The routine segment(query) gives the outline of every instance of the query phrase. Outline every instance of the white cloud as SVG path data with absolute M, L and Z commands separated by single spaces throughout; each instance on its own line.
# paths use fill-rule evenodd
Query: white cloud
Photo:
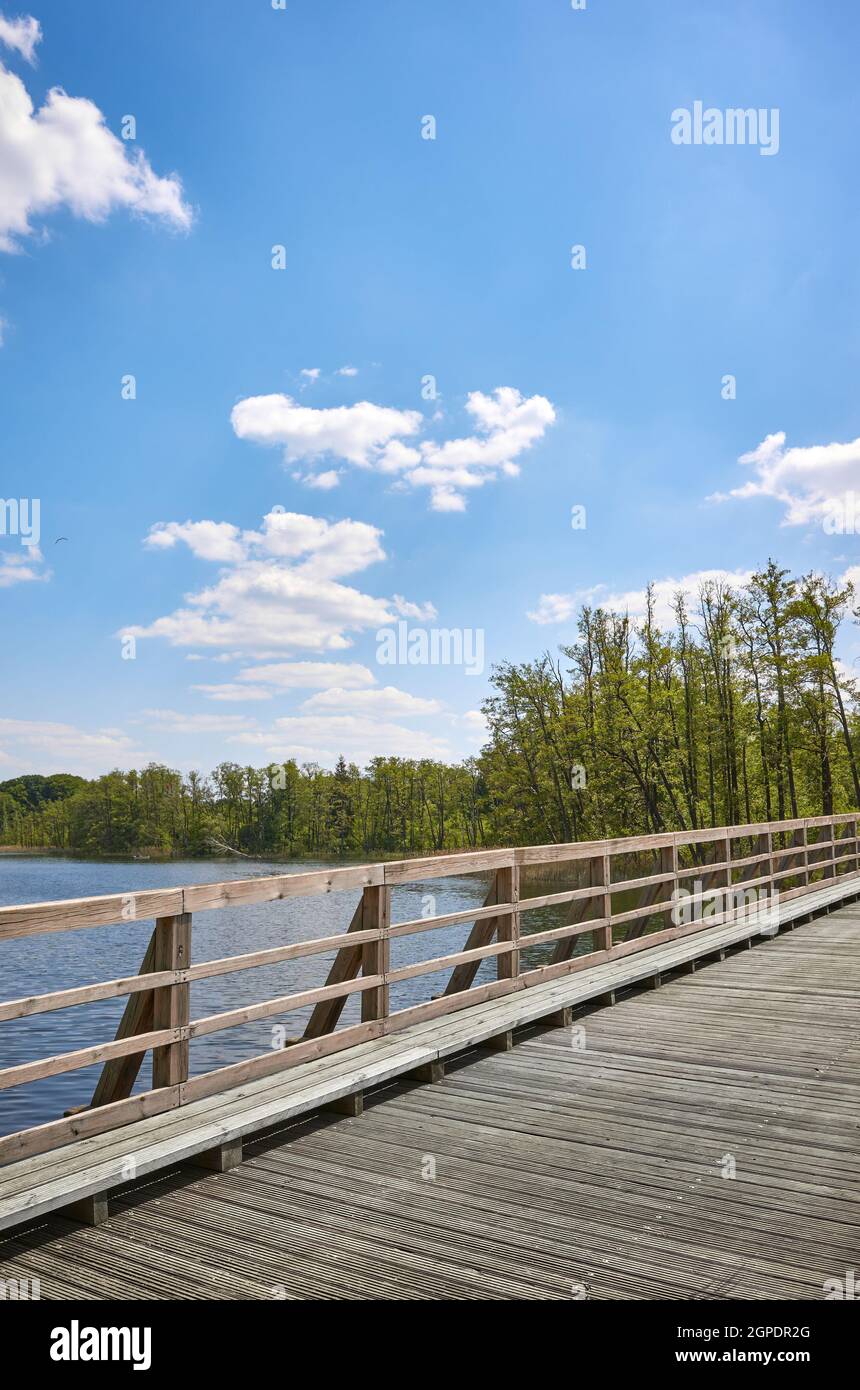
M 425 444 L 422 448 L 424 464 L 407 475 L 413 484 L 431 486 L 434 510 L 461 510 L 465 503 L 461 489 L 475 488 L 495 479 L 499 471 L 513 477 L 519 469 L 514 460 L 540 440 L 555 418 L 555 410 L 547 398 L 537 395 L 525 399 L 514 387 L 499 387 L 490 396 L 480 392 L 470 392 L 466 407 L 475 424 L 476 434 L 438 444 Z
M 321 691 L 303 702 L 302 709 L 311 712 L 337 710 L 355 711 L 383 718 L 406 718 L 440 713 L 443 707 L 437 700 L 418 697 L 392 686 L 377 689 L 351 690 L 332 688 Z
M 241 531 L 223 523 L 161 523 L 151 532 L 147 543 L 158 548 L 184 542 L 197 557 L 226 561 L 215 584 L 186 596 L 185 605 L 149 624 L 125 627 L 121 633 L 141 638 L 162 636 L 174 646 L 215 647 L 250 654 L 302 649 L 319 652 L 344 650 L 351 645 L 350 633 L 383 626 L 392 620 L 392 609 L 387 599 L 373 597 L 338 581 L 385 558 L 379 530 L 369 524 L 345 520 L 335 523 L 303 514 L 274 511 L 265 517 L 260 531 Z
M 438 615 L 436 607 L 430 602 L 419 604 L 408 601 L 401 595 L 395 594 L 392 601 L 394 609 L 401 617 L 412 618 L 422 622 L 435 620 Z
M 42 33 L 39 21 L 31 16 L 23 16 L 11 19 L 0 14 L 0 44 L 18 52 L 31 64 L 35 61 L 35 50 L 42 37 Z
M 21 546 L 18 550 L 0 552 L 0 588 L 6 588 L 20 583 L 46 581 L 51 577 L 51 571 L 44 567 L 44 557 L 38 546 Z
M 394 437 L 415 435 L 423 418 L 418 411 L 401 411 L 364 401 L 353 405 L 319 409 L 298 404 L 283 393 L 245 398 L 232 409 L 231 422 L 237 436 L 260 444 L 284 446 L 286 460 L 290 462 L 315 460 L 325 455 L 332 455 L 359 466 L 370 466 L 382 448 Z
M 244 654 L 240 651 L 225 651 L 221 652 L 191 653 L 186 653 L 185 660 L 189 661 L 200 662 L 205 661 L 219 664 L 232 663 L 241 659 Z
M 457 717 L 457 721 L 470 730 L 473 734 L 478 735 L 483 738 L 487 734 L 488 730 L 486 719 L 482 711 L 478 710 L 471 710 Z
M 345 520 L 334 523 L 302 513 L 273 510 L 264 517 L 261 531 L 242 530 L 231 523 L 210 521 L 156 523 L 143 542 L 148 548 L 161 549 L 172 548 L 179 542 L 184 543 L 197 558 L 234 565 L 256 558 L 304 559 L 303 570 L 316 576 L 333 578 L 360 570 L 385 557 L 380 541 L 381 531 L 367 524 Z
M 464 512 L 466 508 L 466 501 L 462 494 L 448 483 L 433 485 L 431 496 L 431 509 L 438 512 Z M 462 486 L 475 486 L 468 475 L 464 475 L 458 485 Z
M 317 367 L 318 368 L 302 368 L 299 374 L 310 381 L 314 382 L 319 378 L 321 369 Z
M 411 446 L 405 445 L 399 440 L 392 440 L 381 452 L 377 459 L 377 468 L 379 472 L 386 474 L 397 474 L 415 466 L 421 461 L 421 454 L 419 450 Z
M 576 614 L 581 606 L 599 607 L 609 611 L 629 614 L 631 618 L 642 618 L 646 611 L 647 594 L 645 588 L 614 592 L 604 583 L 568 594 L 542 594 L 536 609 L 526 615 L 534 622 L 542 625 L 565 622 Z M 662 628 L 670 628 L 675 622 L 673 605 L 675 596 L 679 591 L 684 594 L 691 612 L 695 610 L 702 586 L 711 582 L 720 583 L 737 588 L 747 583 L 753 574 L 751 570 L 729 571 L 716 568 L 694 572 L 678 579 L 668 578 L 656 581 L 653 586 L 653 596 L 655 620 Z
M 252 729 L 255 725 L 255 721 L 245 715 L 218 715 L 202 713 L 185 714 L 169 709 L 146 709 L 141 712 L 142 719 L 152 727 L 171 733 L 184 734 L 232 734 Z
M 249 700 L 271 700 L 273 692 L 265 687 L 235 682 L 217 684 L 195 684 L 191 686 L 192 690 L 203 693 L 207 699 L 226 702 L 231 701 L 239 702 Z
M 761 496 L 778 500 L 785 507 L 782 524 L 788 526 L 806 524 L 824 519 L 833 503 L 851 490 L 860 489 L 860 437 L 852 442 L 785 448 L 786 434 L 781 431 L 767 436 L 754 450 L 741 455 L 739 463 L 752 469 L 755 476 L 727 494 L 713 493 L 708 501 L 722 502 L 732 498 L 744 500 Z
M 386 557 L 381 542 L 382 531 L 368 524 L 347 519 L 334 523 L 305 514 L 275 511 L 265 516 L 262 532 L 244 532 L 250 547 L 280 559 L 302 560 L 301 572 L 317 578 L 336 578 L 360 571 Z
M 159 219 L 179 229 L 190 227 L 192 212 L 183 199 L 181 183 L 177 176 L 158 177 L 141 150 L 133 154 L 107 127 L 101 110 L 89 99 L 69 96 L 61 87 L 52 88 L 37 111 L 21 78 L 0 65 L 0 251 L 18 251 L 21 239 L 33 232 L 32 219 L 66 208 L 75 216 L 94 222 L 102 221 L 117 207 Z M 5 21 L 5 41 L 27 56 L 37 40 L 27 21 Z
M 538 442 L 555 419 L 555 410 L 547 398 L 537 395 L 525 399 L 514 387 L 500 387 L 490 394 L 471 392 L 465 406 L 473 422 L 474 434 L 441 442 L 426 440 L 415 445 L 402 442 L 415 437 L 426 423 L 420 412 L 397 410 L 363 401 L 354 405 L 315 409 L 280 394 L 245 398 L 235 406 L 230 417 L 236 436 L 264 445 L 283 446 L 285 463 L 314 462 L 328 455 L 360 467 L 398 476 L 398 485 L 431 488 L 431 508 L 437 511 L 465 511 L 465 493 L 503 476 L 516 476 L 519 471 L 518 457 Z
M 96 776 L 113 767 L 128 769 L 147 761 L 150 755 L 136 747 L 133 741 L 120 730 L 105 728 L 89 731 L 64 723 L 0 718 L 0 756 L 15 771 L 49 774 L 62 771 L 84 776 Z
M 318 474 L 308 474 L 304 476 L 296 475 L 297 479 L 309 487 L 324 491 L 331 490 L 339 486 L 340 476 L 338 470 L 327 470 Z
M 347 365 L 337 369 L 337 375 L 348 377 L 355 377 L 358 373 L 358 368 Z
M 212 521 L 190 522 L 180 523 L 158 523 L 152 527 L 144 542 L 147 547 L 154 549 L 172 548 L 180 541 L 185 543 L 195 556 L 207 560 L 234 563 L 243 559 L 247 552 L 247 545 L 243 540 L 239 528 L 229 523 L 217 523 Z
M 537 609 L 527 612 L 527 617 L 536 624 L 543 625 L 562 622 L 568 619 L 575 610 L 577 605 L 577 597 L 573 594 L 550 594 L 540 594 Z
M 246 668 L 239 672 L 239 680 L 251 683 L 269 684 L 281 690 L 323 688 L 335 685 L 342 689 L 359 690 L 375 685 L 375 677 L 369 668 L 359 663 L 316 662 L 305 661 L 303 662 L 279 663 Z
M 380 720 L 364 715 L 307 715 L 279 718 L 273 730 L 241 734 L 231 741 L 238 744 L 252 745 L 262 749 L 267 761 L 280 761 L 292 757 L 318 761 L 331 767 L 340 754 L 364 764 L 376 755 L 449 760 L 455 756 L 450 745 L 445 739 L 392 722 Z

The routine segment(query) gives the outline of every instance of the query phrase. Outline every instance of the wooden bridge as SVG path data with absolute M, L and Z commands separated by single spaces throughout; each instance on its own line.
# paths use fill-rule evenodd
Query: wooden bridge
M 0 1022 L 128 995 L 115 1040 L 0 1070 L 0 1090 L 103 1062 L 89 1107 L 0 1140 L 0 1278 L 5 1288 L 38 1278 L 43 1298 L 814 1299 L 858 1264 L 860 1205 L 856 1184 L 860 1122 L 860 906 L 860 847 L 855 814 L 580 844 L 499 850 L 0 910 L 0 938 L 155 920 L 140 975 L 1 1003 Z M 362 894 L 347 933 L 197 964 L 190 959 L 193 912 L 359 888 Z M 314 954 L 333 957 L 325 985 L 192 1020 L 189 997 L 192 981 Z M 303 1037 L 282 1049 L 198 1075 L 188 1065 L 193 1039 L 255 1019 L 280 1017 L 313 1006 Z M 483 907 L 391 924 L 391 888 L 472 872 L 492 875 Z M 394 967 L 391 948 L 399 938 L 465 923 L 472 927 L 463 950 Z M 388 991 L 400 980 L 451 971 L 443 994 L 392 1012 Z M 568 869 L 578 886 L 522 898 L 520 879 L 544 864 Z M 528 932 L 527 913 L 560 904 L 567 910 L 564 925 Z M 152 1088 L 132 1093 L 143 1054 L 152 1049 Z M 361 995 L 361 1022 L 341 1026 L 341 1010 L 349 994 Z M 530 968 L 526 951 L 548 943 L 553 958 Z M 481 961 L 495 960 L 496 979 L 475 984 Z

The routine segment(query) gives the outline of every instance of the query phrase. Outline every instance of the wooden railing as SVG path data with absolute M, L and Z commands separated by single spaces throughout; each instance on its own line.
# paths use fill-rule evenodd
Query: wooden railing
M 155 919 L 139 974 L 0 1003 L 0 1023 L 124 996 L 129 998 L 114 1040 L 0 1070 L 0 1091 L 102 1062 L 103 1068 L 89 1106 L 57 1120 L 0 1139 L 0 1164 L 205 1098 L 238 1085 L 409 1026 L 726 921 L 755 908 L 761 896 L 777 892 L 783 898 L 809 892 L 822 881 L 860 872 L 857 813 L 591 842 L 461 853 L 422 859 L 12 907 L 0 908 L 0 944 L 8 939 Z M 347 932 L 195 964 L 190 960 L 193 913 L 357 889 L 362 893 Z M 325 984 L 191 1020 L 190 987 L 195 981 L 325 953 L 336 953 Z M 189 1075 L 189 1049 L 195 1038 L 310 1007 L 312 1011 L 302 1038 L 283 1048 L 198 1075 Z M 483 906 L 391 924 L 392 887 L 487 871 L 494 875 Z M 465 947 L 450 954 L 391 968 L 391 943 L 402 937 L 472 923 Z M 389 990 L 400 981 L 451 970 L 443 994 L 392 1012 Z M 577 887 L 521 898 L 522 872 L 549 866 L 577 872 Z M 524 914 L 559 905 L 567 907 L 567 922 L 546 930 L 523 931 Z M 131 1095 L 145 1052 L 152 1050 L 152 1088 Z M 360 1023 L 337 1028 L 345 1003 L 350 995 L 360 994 Z M 552 945 L 550 961 L 525 969 L 524 951 L 540 945 Z M 496 960 L 495 979 L 473 986 L 481 962 Z

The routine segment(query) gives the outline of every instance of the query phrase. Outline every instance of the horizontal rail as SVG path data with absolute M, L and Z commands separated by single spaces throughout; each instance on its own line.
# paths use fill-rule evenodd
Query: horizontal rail
M 375 886 L 390 886 L 500 869 L 587 860 L 607 855 L 642 853 L 758 834 L 853 823 L 860 818 L 859 812 L 749 826 L 720 827 L 632 837 L 451 854 L 344 868 L 239 880 L 177 888 L 47 902 L 0 908 L 0 939 L 147 920 L 165 916 Z M 829 843 L 812 842 L 808 850 L 825 848 Z
M 187 1037 L 192 1038 L 204 1036 L 279 1014 L 285 1014 L 321 1001 L 377 988 L 385 982 L 381 974 L 339 984 L 317 987 L 201 1018 L 190 1024 L 187 1029 Z
M 17 1065 L 0 1071 L 0 1091 L 109 1060 L 180 1041 L 184 1032 L 180 1028 L 155 1030 L 138 1034 L 131 1038 L 94 1045 L 41 1060 Z
M 609 918 L 597 918 L 536 932 L 531 932 L 523 935 L 520 940 L 520 948 L 524 950 L 537 945 L 566 939 L 573 936 L 582 935 L 605 928 L 609 925 Z
M 425 917 L 409 920 L 392 925 L 388 931 L 389 938 L 394 938 L 472 921 L 480 921 L 494 918 L 512 913 L 514 909 L 513 905 L 505 903 L 456 911 L 434 917 Z
M 437 972 L 473 961 L 477 961 L 511 952 L 517 948 L 510 942 L 501 942 L 455 953 L 418 962 L 389 971 L 387 977 L 389 983 L 399 982 L 425 974 Z
M 744 916 L 768 893 L 791 899 L 830 879 L 860 877 L 860 812 L 567 844 L 486 850 L 165 889 L 0 908 L 0 940 L 125 923 L 129 927 L 156 922 L 139 974 L 0 1002 L 0 1023 L 126 996 L 126 1009 L 115 1039 L 0 1070 L 0 1091 L 100 1063 L 105 1065 L 88 1118 L 77 1116 L 0 1140 L 0 1162 L 35 1145 L 33 1151 L 197 1099 L 234 1085 L 457 1010 Z M 362 894 L 348 931 L 192 964 L 190 954 L 192 913 L 358 889 Z M 195 982 L 253 969 L 327 955 L 334 958 L 324 983 L 194 1019 L 190 1018 L 190 988 Z M 304 1036 L 285 1048 L 189 1078 L 189 1049 L 195 1039 L 306 1008 L 314 1010 Z M 455 875 L 490 874 L 491 888 L 483 905 L 390 923 L 391 889 Z M 431 931 L 469 925 L 468 938 L 459 950 L 391 967 L 391 942 Z M 439 972 L 451 972 L 446 990 L 428 1001 L 391 1009 L 390 987 Z M 522 870 L 565 865 L 577 874 L 577 886 L 521 898 Z M 526 931 L 524 914 L 565 907 L 563 924 Z M 131 1097 L 133 1081 L 146 1051 L 153 1051 L 153 1088 Z M 352 996 L 360 1002 L 361 1021 L 339 1029 L 340 1012 Z M 524 969 L 522 953 L 539 946 L 554 946 L 549 959 Z M 497 979 L 474 983 L 480 966 L 494 960 Z M 622 894 L 633 904 L 613 912 Z M 774 841 L 790 835 L 794 843 L 779 845 Z

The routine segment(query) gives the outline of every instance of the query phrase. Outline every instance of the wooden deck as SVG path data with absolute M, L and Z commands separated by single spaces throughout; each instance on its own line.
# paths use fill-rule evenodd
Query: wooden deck
M 449 1063 L 444 1080 L 433 1085 L 394 1079 L 367 1096 L 361 1117 L 312 1116 L 268 1136 L 246 1139 L 242 1167 L 191 1179 L 187 1168 L 159 1174 L 114 1195 L 107 1223 L 89 1229 L 56 1214 L 0 1237 L 0 1280 L 39 1279 L 42 1299 L 774 1299 L 822 1299 L 824 1280 L 843 1277 L 860 1260 L 860 906 L 847 906 L 705 967 L 620 997 L 614 1007 L 583 1007 L 571 1028 L 525 1028 L 512 1051 L 470 1052 Z

